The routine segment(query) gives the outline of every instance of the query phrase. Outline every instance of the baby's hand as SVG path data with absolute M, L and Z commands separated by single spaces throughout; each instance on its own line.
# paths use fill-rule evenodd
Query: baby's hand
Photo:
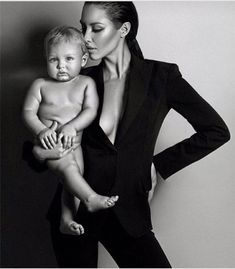
M 77 223 L 78 222 L 72 221 L 69 223 L 61 223 L 60 228 L 60 232 L 65 234 L 74 235 L 80 235 L 84 234 L 84 229 L 82 225 Z
M 43 148 L 48 149 L 52 149 L 56 146 L 57 140 L 57 135 L 55 131 L 49 128 L 45 128 L 38 134 L 38 138 L 40 142 L 43 147 Z
M 67 149 L 73 146 L 75 142 L 77 133 L 76 132 L 75 128 L 74 128 L 69 125 L 64 125 L 57 131 L 59 132 L 58 139 L 59 140 L 61 140 L 63 137 L 63 146 L 66 150 Z

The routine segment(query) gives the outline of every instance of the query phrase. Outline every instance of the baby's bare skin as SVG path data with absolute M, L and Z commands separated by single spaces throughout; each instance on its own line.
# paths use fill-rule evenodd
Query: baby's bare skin
M 101 209 L 105 209 L 114 205 L 117 198 L 98 195 L 97 193 L 92 190 L 83 177 L 83 159 L 81 146 L 82 130 L 89 125 L 90 118 L 94 118 L 94 113 L 89 107 L 95 107 L 95 113 L 97 106 L 97 99 L 96 92 L 91 90 L 91 80 L 87 77 L 80 75 L 67 82 L 60 82 L 50 79 L 37 79 L 30 91 L 28 101 L 26 98 L 25 110 L 33 114 L 38 115 L 38 119 L 35 115 L 31 118 L 31 128 L 36 131 L 42 126 L 46 127 L 41 131 L 42 137 L 39 136 L 39 144 L 35 146 L 33 151 L 36 157 L 41 160 L 46 159 L 49 168 L 62 176 L 64 186 L 74 195 L 82 201 L 90 212 L 94 212 Z M 89 108 L 91 112 L 89 116 Z M 53 128 L 49 128 L 52 124 Z M 66 137 L 66 144 L 64 141 Z
M 87 77 L 80 75 L 71 81 L 65 82 L 58 82 L 50 79 L 42 81 L 41 86 L 41 103 L 38 112 L 41 121 L 47 126 L 51 126 L 52 121 L 58 121 L 59 127 L 69 122 L 76 117 L 81 111 L 84 100 L 85 91 L 87 86 Z

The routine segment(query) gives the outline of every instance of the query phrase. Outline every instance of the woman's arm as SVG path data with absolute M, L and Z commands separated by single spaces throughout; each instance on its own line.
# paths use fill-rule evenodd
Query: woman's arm
M 222 119 L 214 109 L 189 85 L 182 77 L 178 69 L 177 65 L 172 65 L 168 75 L 167 94 L 167 103 L 170 109 L 172 108 L 182 115 L 192 126 L 196 132 L 190 137 L 184 140 L 154 156 L 153 161 L 160 175 L 165 179 L 181 169 L 207 155 L 222 145 L 230 139 L 230 134 L 226 125 Z

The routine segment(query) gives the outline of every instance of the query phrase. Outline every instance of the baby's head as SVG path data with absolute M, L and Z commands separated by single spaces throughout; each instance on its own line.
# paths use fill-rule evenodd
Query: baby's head
M 82 67 L 86 64 L 88 57 L 88 53 L 86 47 L 85 42 L 82 35 L 80 31 L 74 27 L 66 26 L 58 26 L 60 27 L 53 28 L 47 35 L 44 42 L 47 61 L 47 67 L 49 76 L 54 79 L 63 82 L 69 81 L 74 78 L 79 74 Z

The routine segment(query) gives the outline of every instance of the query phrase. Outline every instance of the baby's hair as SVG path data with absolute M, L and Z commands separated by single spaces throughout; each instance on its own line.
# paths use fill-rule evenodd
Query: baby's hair
M 44 42 L 44 44 L 45 52 L 47 56 L 48 48 L 59 43 L 62 41 L 69 41 L 74 40 L 78 41 L 78 44 L 80 44 L 83 55 L 86 53 L 88 53 L 82 33 L 76 28 L 71 26 L 60 26 L 53 28 L 46 36 Z

